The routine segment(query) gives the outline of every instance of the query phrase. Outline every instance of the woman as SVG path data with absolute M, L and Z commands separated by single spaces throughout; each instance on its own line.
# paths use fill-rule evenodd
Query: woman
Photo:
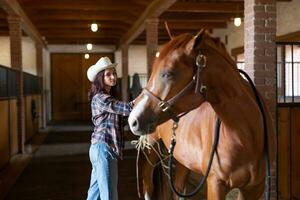
M 90 185 L 87 200 L 117 200 L 118 198 L 117 186 L 118 178 L 118 158 L 122 158 L 122 150 L 124 145 L 123 136 L 120 124 L 120 116 L 128 116 L 131 110 L 134 102 L 126 103 L 117 100 L 111 95 L 112 89 L 116 84 L 117 78 L 115 67 L 118 64 L 114 63 L 113 65 L 108 57 L 101 57 L 97 63 L 89 68 L 87 72 L 87 77 L 92 83 L 92 84 L 89 94 L 89 98 L 91 101 L 92 119 L 94 126 L 94 131 L 91 137 L 91 144 L 89 152 L 90 159 L 92 166 Z

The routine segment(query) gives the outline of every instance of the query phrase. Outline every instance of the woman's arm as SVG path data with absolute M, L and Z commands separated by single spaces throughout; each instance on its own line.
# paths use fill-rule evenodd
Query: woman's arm
M 120 115 L 127 116 L 129 115 L 132 109 L 133 105 L 133 101 L 128 103 L 127 103 L 120 101 L 117 100 L 110 95 L 101 93 L 103 94 L 95 95 L 92 101 L 92 110 L 97 113 L 93 113 L 93 116 L 99 114 L 104 111 Z

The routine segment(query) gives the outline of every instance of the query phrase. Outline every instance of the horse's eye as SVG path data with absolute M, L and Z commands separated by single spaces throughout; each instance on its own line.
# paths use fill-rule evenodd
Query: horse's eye
M 162 72 L 162 77 L 165 78 L 166 78 L 170 79 L 173 75 L 173 73 L 171 72 L 164 72 L 163 74 Z

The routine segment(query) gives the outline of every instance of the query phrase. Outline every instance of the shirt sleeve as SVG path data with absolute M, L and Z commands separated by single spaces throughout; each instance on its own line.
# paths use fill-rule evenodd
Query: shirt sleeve
M 101 114 L 103 112 L 107 112 L 120 115 L 127 116 L 129 115 L 131 111 L 133 106 L 133 102 L 126 103 L 121 101 L 119 101 L 114 98 L 110 95 L 102 93 L 103 94 L 95 95 L 92 101 L 92 114 L 93 116 Z

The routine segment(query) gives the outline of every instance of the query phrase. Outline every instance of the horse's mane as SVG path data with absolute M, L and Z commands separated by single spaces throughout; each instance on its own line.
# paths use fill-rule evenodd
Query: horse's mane
M 206 37 L 210 39 L 209 40 L 205 40 L 205 44 L 206 44 L 211 47 L 217 51 L 226 58 L 227 61 L 235 68 L 237 68 L 236 64 L 228 53 L 227 49 L 226 49 L 224 44 L 221 42 L 219 38 L 212 37 L 211 35 L 207 34 L 208 37 Z

